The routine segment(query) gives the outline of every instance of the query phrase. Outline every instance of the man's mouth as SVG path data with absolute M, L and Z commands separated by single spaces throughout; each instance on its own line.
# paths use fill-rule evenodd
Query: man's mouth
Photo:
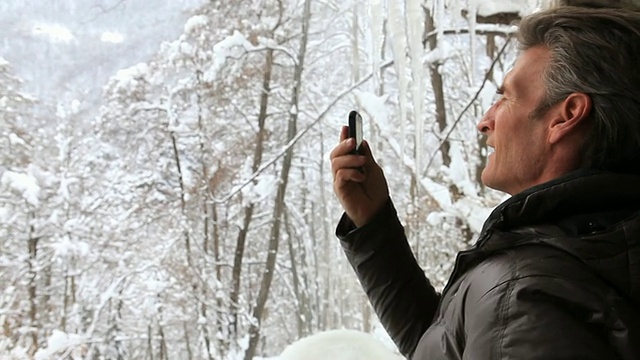
M 489 157 L 491 155 L 495 152 L 495 148 L 493 146 L 489 145 L 487 145 L 486 152 L 486 156 Z

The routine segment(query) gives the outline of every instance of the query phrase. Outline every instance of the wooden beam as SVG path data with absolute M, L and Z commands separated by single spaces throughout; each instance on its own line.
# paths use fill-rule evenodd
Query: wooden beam
M 636 10 L 640 10 L 640 0 L 560 0 L 555 4 L 583 7 L 602 7 L 625 8 Z M 496 13 L 489 16 L 482 16 L 478 15 L 476 18 L 476 23 L 489 24 L 501 24 L 510 25 L 515 23 L 520 17 L 518 13 L 512 12 L 504 12 L 500 13 Z M 468 10 L 462 10 L 463 17 L 468 18 Z
M 563 4 L 572 6 L 591 7 L 603 7 L 626 8 L 640 10 L 640 0 L 564 0 Z
M 517 13 L 509 13 L 504 12 L 500 13 L 496 13 L 489 16 L 485 16 L 477 15 L 476 18 L 476 22 L 480 24 L 498 24 L 511 25 L 515 23 L 516 21 L 520 19 L 520 15 Z M 464 18 L 468 18 L 468 10 L 464 9 L 460 11 Z

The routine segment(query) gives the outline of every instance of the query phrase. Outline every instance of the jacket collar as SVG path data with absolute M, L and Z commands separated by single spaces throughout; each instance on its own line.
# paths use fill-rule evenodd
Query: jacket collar
M 612 173 L 590 170 L 578 170 L 560 178 L 531 188 L 510 198 L 496 208 L 485 223 L 480 239 L 476 245 L 474 252 L 482 256 L 497 250 L 534 242 L 554 247 L 579 259 L 600 277 L 624 294 L 640 305 L 640 222 L 640 176 Z M 576 235 L 566 233 L 556 225 L 563 223 L 596 222 L 612 214 L 628 214 L 601 231 Z
M 619 174 L 587 169 L 580 169 L 548 182 L 530 188 L 513 196 L 498 206 L 491 214 L 483 226 L 482 234 L 490 229 L 507 230 L 524 226 L 540 224 L 549 222 L 579 213 L 600 212 L 619 210 L 640 210 L 640 176 L 636 175 Z

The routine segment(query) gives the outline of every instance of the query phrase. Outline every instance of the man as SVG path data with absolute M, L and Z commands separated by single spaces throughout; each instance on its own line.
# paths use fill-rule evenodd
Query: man
M 331 153 L 334 189 L 345 211 L 336 231 L 344 250 L 383 325 L 406 358 L 418 359 L 640 359 L 640 13 L 610 9 L 588 9 L 564 7 L 536 13 L 521 20 L 517 36 L 522 48 L 513 70 L 506 75 L 497 100 L 478 124 L 478 130 L 487 136 L 487 144 L 494 149 L 483 172 L 483 184 L 513 195 L 492 212 L 473 248 L 458 254 L 452 275 L 441 295 L 434 290 L 413 256 L 389 196 L 385 178 L 365 142 L 363 156 L 349 154 L 355 146 L 343 127 L 341 141 Z

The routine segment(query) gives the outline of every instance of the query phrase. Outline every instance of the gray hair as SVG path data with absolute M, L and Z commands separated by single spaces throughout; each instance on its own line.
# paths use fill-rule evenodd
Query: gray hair
M 560 7 L 537 12 L 522 19 L 518 29 L 518 38 L 521 50 L 541 45 L 549 49 L 551 56 L 543 77 L 547 93 L 532 113 L 533 117 L 542 115 L 553 105 L 563 100 L 572 93 L 579 92 L 589 95 L 592 101 L 592 109 L 588 119 L 591 129 L 582 150 L 582 167 L 626 173 L 640 174 L 640 12 L 620 9 Z

